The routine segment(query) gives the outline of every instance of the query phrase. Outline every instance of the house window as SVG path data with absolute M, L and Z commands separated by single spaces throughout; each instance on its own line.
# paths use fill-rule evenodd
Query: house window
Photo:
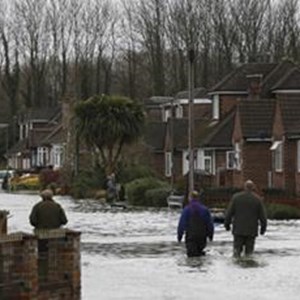
M 235 151 L 227 151 L 226 154 L 226 167 L 229 171 L 230 170 L 234 169 L 236 164 L 235 159 Z
M 170 152 L 166 152 L 165 155 L 165 175 L 166 177 L 170 177 L 172 174 L 172 153 Z
M 273 150 L 274 166 L 275 171 L 280 172 L 283 170 L 283 141 L 274 141 L 270 149 L 272 152 Z
M 234 146 L 235 162 L 235 169 L 237 170 L 241 170 L 242 161 L 241 152 L 240 144 L 239 143 L 235 143 Z
M 176 118 L 182 118 L 183 116 L 183 108 L 180 104 L 179 106 L 176 106 L 175 115 L 176 113 Z
M 218 120 L 219 118 L 220 111 L 219 104 L 219 95 L 214 95 L 213 98 L 212 108 L 213 112 L 213 119 L 214 119 Z
M 297 160 L 298 172 L 300 172 L 300 140 L 298 140 L 297 143 Z
M 211 174 L 213 173 L 213 152 L 210 150 L 204 150 L 203 163 L 204 170 L 208 173 Z
M 63 147 L 60 145 L 54 145 L 52 149 L 52 159 L 51 164 L 53 164 L 54 168 L 58 168 L 62 166 L 63 160 Z
M 168 108 L 167 108 L 163 110 L 163 122 L 167 122 L 168 120 L 171 116 L 171 110 Z
M 39 147 L 37 151 L 37 166 L 45 166 L 47 164 L 48 152 L 46 147 Z

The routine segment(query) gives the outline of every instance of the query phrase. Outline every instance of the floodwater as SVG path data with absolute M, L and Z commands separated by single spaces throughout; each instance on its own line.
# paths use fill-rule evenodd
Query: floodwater
M 300 300 L 300 221 L 270 221 L 266 235 L 257 239 L 255 255 L 249 260 L 233 260 L 232 255 L 232 237 L 230 233 L 225 231 L 221 225 L 216 225 L 216 231 L 214 239 L 207 247 L 206 256 L 199 258 L 190 259 L 186 258 L 184 244 L 176 243 L 176 228 L 180 211 L 160 210 L 125 211 L 119 210 L 103 210 L 97 201 L 89 200 L 76 201 L 66 197 L 56 197 L 56 199 L 66 210 L 69 220 L 68 228 L 82 231 L 82 241 L 82 299 L 87 300 L 154 300 L 192 300 L 196 299 L 213 300 L 223 299 L 240 300 Z M 10 218 L 8 222 L 8 232 L 20 231 L 31 232 L 32 228 L 28 223 L 28 215 L 33 204 L 39 200 L 38 195 L 17 195 L 0 193 L 0 207 L 10 211 Z

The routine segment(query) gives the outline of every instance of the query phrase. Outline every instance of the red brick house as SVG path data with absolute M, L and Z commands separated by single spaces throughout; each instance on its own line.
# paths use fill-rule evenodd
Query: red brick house
M 276 108 L 273 126 L 272 139 L 273 143 L 271 148 L 273 156 L 272 173 L 271 181 L 272 187 L 281 188 L 285 190 L 300 195 L 300 97 L 291 98 L 291 97 L 285 100 L 280 99 L 276 104 Z
M 271 188 L 280 188 L 299 193 L 300 147 L 298 140 L 300 136 L 300 86 L 300 71 L 294 64 L 288 61 L 284 61 L 278 64 L 245 64 L 233 71 L 210 90 L 209 94 L 212 99 L 211 118 L 205 118 L 195 113 L 195 168 L 199 168 L 209 174 L 212 186 L 222 186 L 241 187 L 244 180 L 250 178 L 254 180 L 260 189 Z M 161 171 L 165 176 L 170 177 L 170 159 L 173 152 L 173 175 L 177 178 L 188 172 L 187 149 L 187 119 L 178 120 L 176 116 L 164 126 L 164 131 L 160 131 L 160 160 Z M 165 133 L 165 139 L 161 136 Z M 278 159 L 282 156 L 282 160 Z

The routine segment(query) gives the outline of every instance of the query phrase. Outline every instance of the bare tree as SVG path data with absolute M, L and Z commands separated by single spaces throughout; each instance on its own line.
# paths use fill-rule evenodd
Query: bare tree
M 284 0 L 286 1 L 279 2 L 276 7 L 276 22 L 274 28 L 274 42 L 273 40 L 274 48 L 274 55 L 276 60 L 277 60 L 283 57 L 293 58 L 295 61 L 299 61 L 300 57 L 300 49 L 299 51 L 300 44 L 299 11 L 299 5 L 297 0 Z
M 237 36 L 236 43 L 240 63 L 247 62 L 252 62 L 259 61 L 261 53 L 263 39 L 264 33 L 264 25 L 266 20 L 267 10 L 269 4 L 269 0 L 230 0 L 229 2 L 230 4 L 231 12 L 234 18 L 236 25 Z
M 10 109 L 9 114 L 11 117 L 15 115 L 17 111 L 18 103 L 18 97 L 20 76 L 19 57 L 19 49 L 18 51 L 19 38 L 17 34 L 16 28 L 7 16 L 10 16 L 12 13 L 11 8 L 5 2 L 1 1 L 0 30 L 1 40 L 3 53 L 4 65 L 4 73 L 1 77 L 2 86 L 4 90 L 8 100 Z

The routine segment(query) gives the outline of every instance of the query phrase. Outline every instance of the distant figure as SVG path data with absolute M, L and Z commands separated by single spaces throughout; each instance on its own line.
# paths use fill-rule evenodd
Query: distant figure
M 10 176 L 8 172 L 7 172 L 3 179 L 2 185 L 2 189 L 5 190 L 9 190 L 9 178 Z
M 258 234 L 258 228 L 260 222 L 260 233 L 262 236 L 265 232 L 267 227 L 267 219 L 265 209 L 259 196 L 256 192 L 255 185 L 251 180 L 247 180 L 244 184 L 244 191 L 235 194 L 232 198 L 227 210 L 224 223 L 225 229 L 229 232 L 232 222 L 233 226 L 232 233 L 234 237 L 234 257 L 240 257 L 244 250 L 245 255 L 251 255 L 254 250 L 255 240 Z
M 110 203 L 115 201 L 116 199 L 117 201 L 118 195 L 117 185 L 116 182 L 115 175 L 113 172 L 111 175 L 107 176 L 106 188 L 107 196 L 107 201 L 110 202 Z
M 211 215 L 207 207 L 200 203 L 199 198 L 199 193 L 196 191 L 190 192 L 189 203 L 183 210 L 179 222 L 177 232 L 177 238 L 180 243 L 185 232 L 185 241 L 187 253 L 187 257 L 193 257 L 200 256 L 206 253 L 203 251 L 207 244 L 207 237 L 211 242 L 213 239 L 214 227 Z
M 61 226 L 66 224 L 68 220 L 64 211 L 60 204 L 56 203 L 53 199 L 53 193 L 50 189 L 46 189 L 41 192 L 42 201 L 41 201 L 34 205 L 29 217 L 30 223 L 33 226 L 37 229 L 55 229 Z

